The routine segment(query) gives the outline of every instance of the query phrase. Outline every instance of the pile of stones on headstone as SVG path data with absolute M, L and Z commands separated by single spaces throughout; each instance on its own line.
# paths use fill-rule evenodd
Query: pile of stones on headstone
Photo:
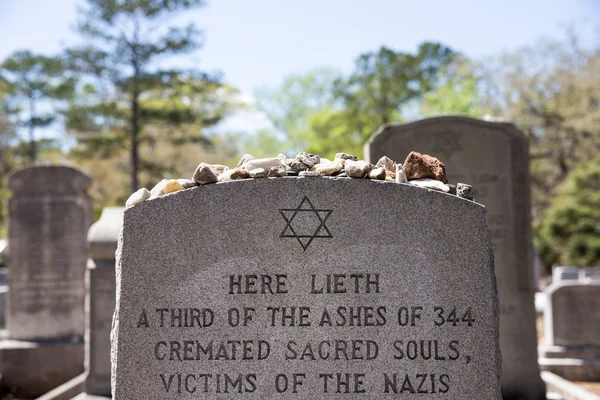
M 402 165 L 385 156 L 373 165 L 352 155 L 344 153 L 337 153 L 332 161 L 317 155 L 300 152 L 295 158 L 287 158 L 283 153 L 274 158 L 264 158 L 258 159 L 248 154 L 242 157 L 235 168 L 217 164 L 200 163 L 191 179 L 164 179 L 151 190 L 143 188 L 132 194 L 126 202 L 126 206 L 130 207 L 149 199 L 197 186 L 220 182 L 226 182 L 244 179 L 275 178 L 294 176 L 307 177 L 331 176 L 339 178 L 369 179 L 408 184 L 452 194 L 473 201 L 472 186 L 462 183 L 448 184 L 444 163 L 434 157 L 412 151 Z

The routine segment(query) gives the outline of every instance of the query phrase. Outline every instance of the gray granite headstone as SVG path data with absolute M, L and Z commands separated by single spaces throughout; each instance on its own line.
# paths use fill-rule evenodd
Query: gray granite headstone
M 196 187 L 148 201 L 126 210 L 117 255 L 117 303 L 112 334 L 112 387 L 114 400 L 191 399 L 267 399 L 394 398 L 499 400 L 501 362 L 498 332 L 498 310 L 492 252 L 483 206 L 465 199 L 404 184 L 343 178 L 293 177 L 237 181 Z
M 115 252 L 117 248 L 118 235 L 122 226 L 124 207 L 105 207 L 98 221 L 92 225 L 88 233 L 88 240 L 90 248 L 90 257 L 86 274 L 86 376 L 85 389 L 87 394 L 110 397 L 111 393 L 110 368 L 110 332 L 115 306 Z
M 553 372 L 569 380 L 576 381 L 600 381 L 600 281 L 589 280 L 584 282 L 572 281 L 565 281 L 554 283 L 544 290 L 548 297 L 544 314 L 545 327 L 544 332 L 544 342 L 540 349 L 540 364 L 543 369 Z
M 401 164 L 412 150 L 438 157 L 445 165 L 450 183 L 464 182 L 473 185 L 475 201 L 485 204 L 487 211 L 487 219 L 494 251 L 500 306 L 500 337 L 503 361 L 502 382 L 502 392 L 505 400 L 536 400 L 545 399 L 545 388 L 540 376 L 537 360 L 537 341 L 535 321 L 533 265 L 530 218 L 530 197 L 528 139 L 512 125 L 507 123 L 493 123 L 465 117 L 448 116 L 427 119 L 407 124 L 384 126 L 372 136 L 365 146 L 365 160 L 375 163 L 384 154 Z
M 579 279 L 582 280 L 588 280 L 600 281 L 600 267 L 588 267 L 584 268 L 581 268 L 579 272 Z
M 553 268 L 552 275 L 552 282 L 556 282 L 568 280 L 578 280 L 580 276 L 580 268 L 569 266 L 558 266 Z
M 88 229 L 92 221 L 92 201 L 85 191 L 91 183 L 91 178 L 80 170 L 64 166 L 35 166 L 18 170 L 11 174 L 8 185 L 12 192 L 8 205 L 8 288 L 6 319 L 9 340 L 0 342 L 0 371 L 4 385 L 11 386 L 23 397 L 39 396 L 81 373 L 83 369 L 83 340 L 85 324 L 84 299 L 84 276 L 88 250 L 86 238 Z

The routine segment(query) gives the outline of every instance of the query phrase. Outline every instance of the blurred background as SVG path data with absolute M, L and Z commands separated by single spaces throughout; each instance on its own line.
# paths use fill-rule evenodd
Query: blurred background
M 6 232 L 7 175 L 12 169 L 34 163 L 70 163 L 93 176 L 92 194 L 97 217 L 104 206 L 123 205 L 130 193 L 140 187 L 151 188 L 163 178 L 189 178 L 200 161 L 234 165 L 243 153 L 274 158 L 280 151 L 291 157 L 301 150 L 331 158 L 338 150 L 361 156 L 364 142 L 383 124 L 446 114 L 466 115 L 488 120 L 512 122 L 530 138 L 534 239 L 542 271 L 548 276 L 553 265 L 600 266 L 600 1 L 572 0 L 479 2 L 471 1 L 434 2 L 329 0 L 282 1 L 116 0 L 0 0 L 0 249 Z

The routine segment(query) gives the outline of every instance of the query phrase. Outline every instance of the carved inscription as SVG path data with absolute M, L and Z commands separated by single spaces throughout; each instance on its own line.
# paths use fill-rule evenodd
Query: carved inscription
M 154 377 L 164 396 L 182 394 L 204 396 L 223 394 L 244 396 L 252 393 L 305 394 L 361 394 L 446 395 L 461 385 L 448 367 L 451 362 L 467 366 L 476 355 L 471 353 L 464 335 L 479 323 L 472 306 L 465 304 L 405 304 L 386 301 L 386 275 L 365 271 L 341 272 L 337 273 L 307 273 L 306 279 L 294 280 L 287 274 L 244 273 L 229 274 L 223 278 L 220 286 L 227 305 L 195 304 L 175 307 L 161 304 L 136 309 L 136 321 L 131 321 L 133 329 L 154 331 L 147 345 L 145 356 L 165 367 Z M 250 363 L 272 362 L 283 365 L 280 373 L 264 374 Z M 280 300 L 291 294 L 319 300 L 293 304 Z M 393 327 L 393 334 L 383 340 L 370 334 L 381 327 Z M 259 327 L 263 337 L 254 337 L 247 332 L 249 327 Z M 390 366 L 383 370 L 367 367 L 372 362 Z M 297 335 L 308 329 L 315 329 L 321 333 L 313 335 Z M 247 363 L 246 372 L 239 372 L 239 363 Z M 306 366 L 317 365 L 313 372 Z M 218 335 L 224 328 L 228 335 Z M 412 362 L 419 368 L 408 368 Z

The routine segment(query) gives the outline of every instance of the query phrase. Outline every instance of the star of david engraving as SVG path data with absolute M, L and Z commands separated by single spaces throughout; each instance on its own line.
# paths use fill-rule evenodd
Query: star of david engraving
M 300 244 L 305 252 L 314 239 L 321 238 L 334 238 L 326 225 L 326 221 L 334 210 L 320 209 L 316 208 L 306 195 L 295 209 L 278 209 L 286 223 L 285 227 L 280 235 L 281 238 L 295 238 Z
M 445 158 L 450 158 L 454 152 L 462 151 L 462 147 L 460 143 L 462 134 L 459 132 L 449 132 L 451 131 L 438 134 L 435 139 L 434 150 L 433 148 L 434 155 L 441 155 Z

